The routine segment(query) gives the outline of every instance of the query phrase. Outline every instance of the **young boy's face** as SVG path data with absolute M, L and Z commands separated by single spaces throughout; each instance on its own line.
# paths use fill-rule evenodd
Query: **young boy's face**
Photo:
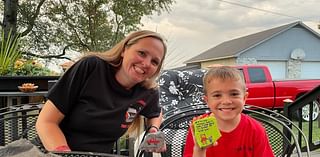
M 243 86 L 240 80 L 236 81 L 237 80 L 225 79 L 227 80 L 217 79 L 212 79 L 210 83 L 207 84 L 206 91 L 206 95 L 205 93 L 204 99 L 211 110 L 214 114 L 218 121 L 235 121 L 240 120 L 240 113 L 242 112 L 248 93 L 244 91 Z

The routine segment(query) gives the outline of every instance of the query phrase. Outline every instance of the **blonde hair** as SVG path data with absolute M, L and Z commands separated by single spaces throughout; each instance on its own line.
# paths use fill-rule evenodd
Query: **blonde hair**
M 145 80 L 141 83 L 141 85 L 148 89 L 155 88 L 158 86 L 156 80 L 162 68 L 164 59 L 166 55 L 167 49 L 164 38 L 159 34 L 155 32 L 148 30 L 140 30 L 129 34 L 127 37 L 122 40 L 109 50 L 101 53 L 92 53 L 88 55 L 93 55 L 97 56 L 106 61 L 116 68 L 119 68 L 122 64 L 122 57 L 121 55 L 124 50 L 129 47 L 135 44 L 141 39 L 145 38 L 150 37 L 160 40 L 163 44 L 164 50 L 164 55 L 161 61 L 157 70 L 153 76 Z
M 92 53 L 87 56 L 91 56 L 93 55 L 98 57 L 106 61 L 113 66 L 113 67 L 118 68 L 122 65 L 122 57 L 121 55 L 123 51 L 124 53 L 125 48 L 127 48 L 135 44 L 141 39 L 145 38 L 150 37 L 157 39 L 162 42 L 164 49 L 164 55 L 161 61 L 157 70 L 153 76 L 147 79 L 142 82 L 141 83 L 142 86 L 148 89 L 157 88 L 158 86 L 156 80 L 162 68 L 164 59 L 166 55 L 167 49 L 164 38 L 159 34 L 155 32 L 148 30 L 140 30 L 129 34 L 127 37 L 122 40 L 109 50 L 101 53 Z M 141 116 L 139 114 L 134 120 L 130 126 L 127 132 L 127 134 L 131 133 L 135 133 L 139 134 L 140 133 L 143 120 Z
M 246 91 L 246 87 L 245 82 L 239 70 L 233 67 L 227 66 L 216 66 L 211 68 L 206 72 L 206 73 L 203 78 L 203 84 L 204 94 L 207 94 L 207 90 L 209 87 L 209 85 L 208 84 L 214 79 L 229 80 L 240 81 L 244 92 Z

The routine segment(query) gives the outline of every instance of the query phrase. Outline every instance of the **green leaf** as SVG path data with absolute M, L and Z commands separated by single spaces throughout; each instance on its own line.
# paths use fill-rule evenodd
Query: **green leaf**
M 9 73 L 10 66 L 14 66 L 13 65 L 17 59 L 21 57 L 21 54 L 19 50 L 18 51 L 20 41 L 19 38 L 19 36 L 11 34 L 11 30 L 8 35 L 7 39 L 5 39 L 5 36 L 3 31 L 2 34 L 1 44 L 0 53 L 0 75 L 5 75 Z

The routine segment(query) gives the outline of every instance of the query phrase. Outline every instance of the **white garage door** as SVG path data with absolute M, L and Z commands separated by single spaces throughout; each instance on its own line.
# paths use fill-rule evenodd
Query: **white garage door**
M 301 66 L 301 78 L 306 79 L 320 79 L 320 72 L 319 67 L 320 69 L 320 63 L 318 62 L 303 62 Z
M 260 64 L 268 66 L 272 76 L 273 80 L 282 80 L 286 78 L 286 62 L 282 62 L 278 61 L 280 62 L 271 61 L 273 62 L 269 61 L 258 61 L 258 64 Z

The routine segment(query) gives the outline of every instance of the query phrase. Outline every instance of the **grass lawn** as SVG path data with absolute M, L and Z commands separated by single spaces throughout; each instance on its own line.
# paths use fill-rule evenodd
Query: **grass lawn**
M 309 135 L 310 133 L 308 132 L 311 132 L 312 140 L 311 140 L 314 145 L 319 145 L 320 148 L 320 131 L 319 122 L 320 121 L 316 120 L 312 122 L 312 130 L 309 131 L 309 122 L 303 122 L 302 125 L 302 130 L 305 135 L 306 135 L 307 139 L 309 139 Z M 303 148 L 305 145 L 305 143 L 302 139 L 302 144 L 301 144 Z M 297 135 L 298 133 L 297 129 L 293 129 L 293 130 Z M 298 122 L 295 121 L 294 123 L 297 125 L 298 125 Z

